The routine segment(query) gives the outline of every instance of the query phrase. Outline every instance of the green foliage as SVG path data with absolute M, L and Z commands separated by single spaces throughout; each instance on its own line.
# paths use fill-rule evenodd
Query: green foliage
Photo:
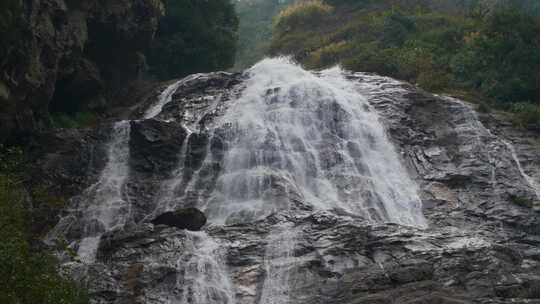
M 514 124 L 524 127 L 535 126 L 537 127 L 540 126 L 540 105 L 536 104 L 529 103 L 523 102 L 518 103 L 510 105 L 510 112 L 514 114 L 513 119 Z
M 235 69 L 244 69 L 254 64 L 265 56 L 270 46 L 270 41 L 272 34 L 273 17 L 278 14 L 278 12 L 294 0 L 244 0 L 242 1 L 237 1 L 235 5 L 240 22 L 239 24 L 238 35 L 239 36 L 236 56 Z
M 55 112 L 57 113 L 52 113 L 51 120 L 53 127 L 58 128 L 78 128 L 85 127 L 93 125 L 99 121 L 99 118 L 97 114 L 92 112 L 77 112 L 73 114 L 69 114 L 60 112 Z
M 339 64 L 350 70 L 371 72 L 406 80 L 416 84 L 425 89 L 437 92 L 459 91 L 475 93 L 474 100 L 484 100 L 482 110 L 494 106 L 510 109 L 515 115 L 515 119 L 523 125 L 539 124 L 538 107 L 530 103 L 540 103 L 540 25 L 540 18 L 533 13 L 538 6 L 525 0 L 505 1 L 399 0 L 364 1 L 356 2 L 341 0 L 328 1 L 335 9 L 327 12 L 323 22 L 321 16 L 311 17 L 307 14 L 302 15 L 302 23 L 286 26 L 280 25 L 298 9 L 299 3 L 283 11 L 274 27 L 272 43 L 270 48 L 273 54 L 291 55 L 309 68 L 316 69 Z M 319 25 L 302 26 L 302 24 L 315 24 Z M 516 104 L 513 108 L 505 104 Z
M 205 1 L 195 0 L 165 0 L 166 16 L 161 19 L 157 36 L 148 55 L 148 61 L 153 73 L 163 79 L 168 79 L 198 72 L 207 72 L 231 67 L 234 63 L 236 48 L 238 21 L 234 8 L 230 0 L 209 0 Z
M 17 42 L 17 37 L 20 30 L 18 22 L 20 18 L 22 11 L 22 0 L 1 0 L 0 5 L 0 66 L 2 65 L 10 50 L 13 46 L 12 45 Z
M 287 31 L 293 28 L 313 28 L 313 27 L 324 23 L 324 19 L 333 11 L 333 7 L 326 4 L 320 0 L 306 0 L 304 1 L 296 2 L 283 10 L 276 16 L 274 26 L 277 31 Z
M 12 304 L 31 304 L 38 303 L 63 304 L 88 303 L 88 299 L 84 292 L 72 282 L 60 276 L 57 272 L 57 265 L 55 259 L 44 251 L 34 248 L 36 243 L 29 231 L 30 221 L 29 209 L 25 202 L 25 192 L 22 186 L 20 174 L 22 162 L 22 152 L 19 148 L 7 147 L 0 147 L 0 237 L 2 241 L 0 245 L 0 303 Z
M 514 204 L 522 207 L 529 208 L 533 208 L 534 206 L 534 202 L 532 199 L 524 197 L 512 195 L 510 197 L 510 201 Z
M 488 96 L 503 102 L 517 102 L 537 99 L 540 93 L 540 74 L 536 71 L 540 70 L 540 20 L 512 9 L 505 8 L 496 11 L 491 15 L 477 32 L 473 32 L 466 36 L 467 43 L 462 52 L 455 57 L 454 70 L 458 78 L 472 87 L 481 91 Z

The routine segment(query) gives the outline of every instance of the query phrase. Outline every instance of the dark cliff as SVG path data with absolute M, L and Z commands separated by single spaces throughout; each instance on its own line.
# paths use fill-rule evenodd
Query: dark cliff
M 47 127 L 50 123 L 49 111 L 71 113 L 83 110 L 98 110 L 111 101 L 120 88 L 135 80 L 139 79 L 145 68 L 144 50 L 148 47 L 155 35 L 160 18 L 165 13 L 161 1 L 151 0 L 79 1 L 47 0 L 34 0 L 14 4 L 11 8 L 14 22 L 4 30 L 2 40 L 10 43 L 3 45 L 0 80 L 2 112 L 0 118 L 0 137 L 5 140 L 15 135 L 22 135 Z
M 91 113 L 99 118 L 108 116 L 119 108 L 135 103 L 140 93 L 146 91 L 155 77 L 175 78 L 194 72 L 227 68 L 233 64 L 235 49 L 237 21 L 229 1 L 218 1 L 202 2 L 190 0 L 177 1 L 145 0 L 86 0 L 82 1 L 66 0 L 5 0 L 1 6 L 0 40 L 2 44 L 0 53 L 0 144 L 9 141 L 18 141 L 52 126 L 51 114 L 74 116 L 78 113 Z M 155 58 L 176 59 L 166 66 Z M 192 37 L 204 36 L 201 42 Z M 211 5 L 210 13 L 205 13 Z M 189 70 L 181 68 L 187 65 Z M 211 14 L 223 16 L 218 18 Z

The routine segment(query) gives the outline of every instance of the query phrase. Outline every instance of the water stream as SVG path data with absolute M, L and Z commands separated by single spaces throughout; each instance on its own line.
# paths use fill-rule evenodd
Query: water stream
M 124 186 L 129 174 L 128 159 L 129 161 L 129 140 L 130 126 L 129 121 L 121 121 L 114 124 L 110 141 L 107 145 L 107 164 L 101 173 L 97 183 L 88 188 L 85 192 L 87 199 L 82 201 L 84 205 L 79 207 L 82 212 L 81 216 L 82 238 L 79 244 L 78 253 L 79 258 L 85 263 L 90 263 L 94 262 L 100 238 L 106 232 L 116 228 L 121 227 L 129 220 L 130 214 L 130 205 L 127 201 L 124 194 Z

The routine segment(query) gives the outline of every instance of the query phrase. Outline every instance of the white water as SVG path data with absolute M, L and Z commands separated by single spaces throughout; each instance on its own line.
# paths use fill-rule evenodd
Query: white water
M 101 236 L 106 232 L 124 226 L 131 216 L 130 212 L 131 206 L 124 194 L 124 187 L 129 175 L 129 153 L 130 121 L 121 121 L 114 124 L 110 141 L 107 145 L 107 163 L 100 175 L 98 182 L 87 189 L 84 194 L 89 198 L 84 200 L 85 206 L 78 208 L 83 210 L 81 219 L 83 232 L 78 248 L 78 256 L 83 263 L 94 263 Z M 149 119 L 159 114 L 166 103 L 170 102 L 174 93 L 185 79 L 176 82 L 165 89 L 160 95 L 157 103 L 145 113 L 144 118 Z
M 444 96 L 442 97 L 448 100 L 457 103 L 468 109 L 470 117 L 468 121 L 470 125 L 465 130 L 474 130 L 478 132 L 477 141 L 479 145 L 485 145 L 481 138 L 482 133 L 491 137 L 496 137 L 490 130 L 483 125 L 476 111 L 469 105 L 455 98 Z M 509 151 L 520 173 L 520 174 L 532 190 L 534 190 L 537 198 L 540 199 L 540 185 L 536 182 L 534 178 L 527 174 L 522 166 L 515 148 L 513 144 L 506 140 L 499 138 Z M 496 184 L 496 165 L 489 150 L 487 156 L 492 166 L 491 181 L 494 188 Z
M 162 110 L 164 106 L 165 105 L 171 101 L 173 95 L 182 83 L 182 80 L 179 80 L 166 88 L 160 95 L 157 102 L 146 111 L 144 115 L 144 119 L 149 119 L 154 117 L 158 115 Z
M 129 121 L 120 121 L 114 125 L 111 139 L 107 146 L 107 154 L 108 160 L 106 165 L 100 175 L 98 182 L 87 189 L 85 195 L 89 198 L 84 201 L 85 206 L 79 207 L 82 211 L 81 223 L 82 229 L 82 238 L 79 244 L 78 254 L 81 260 L 85 263 L 90 263 L 94 262 L 100 238 L 104 233 L 111 230 L 124 225 L 130 216 L 130 205 L 124 197 L 124 186 L 128 176 L 129 172 L 128 162 L 129 158 L 129 141 L 130 125 Z
M 144 119 L 148 119 L 153 118 L 159 114 L 160 114 L 164 106 L 171 101 L 174 94 L 182 84 L 198 78 L 204 74 L 193 74 L 175 82 L 167 87 L 160 95 L 157 102 L 148 109 L 143 116 Z
M 515 148 L 513 144 L 505 140 L 503 140 L 504 143 L 510 151 L 513 159 L 516 164 L 519 171 L 522 176 L 529 185 L 535 192 L 537 199 L 539 199 L 540 201 L 540 186 L 532 177 L 527 174 L 521 164 L 519 159 Z
M 318 76 L 281 58 L 264 60 L 250 69 L 245 91 L 239 99 L 233 102 L 220 121 L 221 126 L 227 129 L 226 138 L 231 148 L 226 152 L 222 174 L 218 179 L 216 189 L 208 203 L 206 211 L 213 222 L 222 223 L 240 218 L 247 221 L 268 215 L 272 212 L 294 208 L 292 202 L 299 199 L 318 209 L 338 209 L 364 217 L 374 222 L 393 222 L 406 225 L 425 226 L 426 222 L 421 211 L 421 202 L 417 194 L 417 187 L 408 175 L 375 112 L 351 81 L 345 80 L 340 69 L 336 68 L 325 71 Z
M 178 260 L 178 268 L 185 268 L 185 274 L 182 281 L 178 282 L 179 288 L 183 290 L 180 303 L 207 304 L 231 304 L 235 303 L 233 289 L 223 259 L 223 255 L 220 245 L 204 232 L 194 232 L 186 231 L 187 247 L 190 248 L 188 259 L 184 257 Z
M 295 238 L 298 234 L 290 227 L 283 227 L 283 229 L 274 232 L 267 238 L 268 244 L 265 251 L 264 264 L 266 277 L 264 283 L 259 304 L 286 304 L 290 303 L 289 286 L 293 284 L 290 284 L 292 268 L 295 264 L 295 259 L 293 255 L 293 251 L 296 244 Z

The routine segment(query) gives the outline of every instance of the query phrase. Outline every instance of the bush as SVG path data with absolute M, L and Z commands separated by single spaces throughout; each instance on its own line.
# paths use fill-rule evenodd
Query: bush
M 341 60 L 347 53 L 351 51 L 352 47 L 348 42 L 344 41 L 333 43 L 325 46 L 310 53 L 309 57 L 306 61 L 306 66 L 316 68 L 327 67 L 335 64 Z
M 13 48 L 13 44 L 17 43 L 18 45 L 19 41 L 18 36 L 20 29 L 19 19 L 22 12 L 22 0 L 2 0 L 0 3 L 0 42 L 1 40 L 0 49 L 0 66 L 6 63 L 5 61 L 8 57 L 11 48 Z
M 14 171 L 16 167 L 20 170 L 22 155 L 21 149 L 0 147 L 0 160 L 2 164 L 0 168 L 0 238 L 3 242 L 0 242 L 0 303 L 12 304 L 31 304 L 35 303 L 54 304 L 61 304 L 88 303 L 88 299 L 84 291 L 70 281 L 60 276 L 57 272 L 57 262 L 52 256 L 36 247 L 37 240 L 33 238 L 29 231 L 29 214 L 26 202 L 26 193 L 22 185 L 19 172 Z
M 515 124 L 523 127 L 536 126 L 540 126 L 540 105 L 530 103 L 522 102 L 514 104 L 510 107 L 510 111 L 514 114 L 512 119 Z
M 519 102 L 536 99 L 540 94 L 540 74 L 536 71 L 540 70 L 540 19 L 529 16 L 522 12 L 507 8 L 501 8 L 488 17 L 486 21 L 479 30 L 465 36 L 466 46 L 456 58 L 453 64 L 454 72 L 463 82 L 502 102 Z
M 302 1 L 289 6 L 278 14 L 275 20 L 275 29 L 279 32 L 284 32 L 290 30 L 288 29 L 299 27 L 314 26 L 323 22 L 320 22 L 333 11 L 333 7 L 326 4 L 321 0 L 308 0 Z
M 161 19 L 156 37 L 148 54 L 148 61 L 151 71 L 161 79 L 167 79 L 179 77 L 198 72 L 208 72 L 228 68 L 233 66 L 235 58 L 237 38 L 238 20 L 231 0 L 165 0 L 166 16 Z

